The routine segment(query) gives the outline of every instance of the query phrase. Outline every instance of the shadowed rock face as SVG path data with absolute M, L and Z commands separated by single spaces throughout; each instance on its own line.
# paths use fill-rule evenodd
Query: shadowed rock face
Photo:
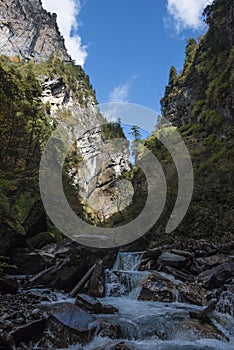
M 65 47 L 64 40 L 59 31 L 56 21 L 56 15 L 49 13 L 42 8 L 41 0 L 28 1 L 26 0 L 0 0 L 0 53 L 9 56 L 19 56 L 29 60 L 33 59 L 36 63 L 45 61 L 53 54 L 66 61 L 70 61 L 71 59 Z

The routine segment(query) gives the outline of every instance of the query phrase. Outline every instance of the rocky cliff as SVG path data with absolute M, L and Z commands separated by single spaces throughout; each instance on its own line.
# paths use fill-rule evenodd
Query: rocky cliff
M 69 113 L 72 119 L 78 123 L 78 127 L 75 144 L 73 144 L 71 155 L 66 163 L 66 169 L 74 187 L 79 193 L 80 199 L 84 206 L 91 216 L 99 221 L 103 221 L 120 210 L 119 201 L 121 195 L 122 207 L 130 204 L 132 196 L 132 192 L 127 185 L 123 187 L 119 187 L 119 179 L 124 171 L 130 170 L 128 158 L 129 156 L 128 141 L 123 139 L 122 142 L 112 142 L 104 141 L 103 136 L 103 125 L 107 122 L 101 117 L 96 106 L 95 96 L 87 95 L 87 88 L 82 80 L 76 82 L 77 87 L 73 92 L 64 82 L 59 76 L 55 79 L 51 80 L 48 78 L 42 82 L 43 93 L 42 98 L 43 103 L 50 106 L 50 119 L 65 126 L 67 113 Z M 81 95 L 77 96 L 77 89 Z M 68 132 L 74 132 L 73 129 Z M 65 115 L 65 121 L 63 120 Z
M 0 54 L 5 55 L 0 57 L 0 118 L 1 122 L 0 129 L 1 138 L 0 143 L 0 169 L 2 181 L 0 181 L 0 212 L 1 216 L 0 247 L 2 254 L 11 248 L 15 235 L 33 235 L 49 229 L 46 218 L 39 195 L 37 175 L 42 151 L 51 131 L 59 124 L 66 126 L 66 120 L 70 117 L 76 120 L 79 131 L 68 155 L 64 169 L 73 189 L 76 203 L 79 213 L 85 210 L 86 216 L 99 222 L 104 220 L 120 210 L 118 195 L 121 194 L 119 180 L 125 170 L 129 170 L 128 159 L 129 152 L 127 142 L 117 149 L 109 146 L 103 134 L 102 125 L 105 121 L 100 115 L 96 107 L 97 103 L 94 91 L 88 77 L 80 66 L 75 65 L 67 53 L 63 39 L 59 31 L 56 21 L 56 14 L 51 15 L 43 9 L 40 0 L 5 0 L 0 2 Z M 122 129 L 118 126 L 117 136 L 123 137 Z M 128 205 L 131 198 L 126 201 Z
M 233 185 L 233 162 L 234 150 L 233 146 L 234 124 L 234 91 L 233 87 L 234 77 L 234 4 L 232 0 L 216 0 L 204 10 L 204 17 L 208 26 L 207 31 L 198 41 L 192 38 L 187 41 L 185 60 L 182 70 L 178 75 L 173 65 L 170 71 L 168 84 L 165 90 L 165 94 L 161 100 L 163 116 L 171 121 L 178 129 L 187 145 L 193 163 L 194 173 L 194 189 L 192 201 L 186 216 L 173 235 L 198 237 L 208 237 L 215 240 L 233 237 L 233 206 L 234 200 Z M 165 167 L 168 185 L 171 191 L 164 217 L 164 221 L 170 214 L 169 204 L 171 200 L 171 208 L 177 193 L 176 172 L 170 161 L 170 157 L 153 134 L 148 140 L 147 144 L 161 161 Z M 159 225 L 154 229 L 157 233 L 161 230 Z
M 197 42 L 193 39 L 188 40 L 186 48 L 186 55 L 182 72 L 176 76 L 176 73 L 172 67 L 170 74 L 169 84 L 166 88 L 165 95 L 162 100 L 162 108 L 164 116 L 169 119 L 174 125 L 179 126 L 193 122 L 194 123 L 204 124 L 209 119 L 207 113 L 209 110 L 213 110 L 213 117 L 220 125 L 233 120 L 234 111 L 233 80 L 233 71 L 234 19 L 234 5 L 232 0 L 219 1 L 214 2 L 205 9 L 204 14 L 204 18 L 209 27 L 207 33 Z
M 34 60 L 36 63 L 47 60 L 51 54 L 55 54 L 63 60 L 70 61 L 71 59 L 67 52 L 63 39 L 59 31 L 56 21 L 56 14 L 50 14 L 42 8 L 42 4 L 40 0 L 28 1 L 30 0 L 0 0 L 0 52 L 8 56 L 15 56 L 17 55 L 28 60 Z

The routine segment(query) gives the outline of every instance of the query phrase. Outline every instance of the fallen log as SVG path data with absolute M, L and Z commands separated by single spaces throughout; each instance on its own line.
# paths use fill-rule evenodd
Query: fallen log
M 70 293 L 70 297 L 76 297 L 79 292 L 81 288 L 89 278 L 91 275 L 96 265 L 96 262 L 87 272 L 81 279 L 73 289 Z

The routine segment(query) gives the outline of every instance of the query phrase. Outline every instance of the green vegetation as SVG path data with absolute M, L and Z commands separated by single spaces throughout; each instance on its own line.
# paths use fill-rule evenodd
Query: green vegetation
M 134 125 L 131 128 L 131 132 L 128 134 L 131 134 L 133 138 L 131 145 L 132 156 L 134 157 L 134 162 L 136 165 L 138 154 L 139 156 L 140 151 L 140 147 L 142 143 L 141 139 L 141 135 L 140 128 L 138 126 Z
M 189 150 L 193 163 L 195 179 L 192 203 L 186 216 L 175 232 L 171 236 L 163 237 L 165 226 L 175 202 L 177 191 L 177 172 L 169 155 L 164 147 L 156 137 L 157 131 L 146 141 L 146 146 L 151 149 L 160 161 L 166 174 L 168 186 L 168 194 L 167 205 L 160 221 L 152 231 L 152 239 L 196 238 L 205 238 L 217 241 L 233 237 L 234 203 L 233 179 L 234 167 L 233 160 L 234 152 L 233 148 L 234 124 L 234 97 L 233 93 L 234 75 L 234 55 L 233 36 L 234 20 L 232 15 L 234 8 L 233 0 L 216 0 L 204 10 L 205 21 L 209 26 L 207 33 L 197 42 L 190 38 L 186 46 L 184 66 L 180 75 L 176 75 L 172 66 L 169 76 L 169 83 L 165 90 L 165 94 L 161 101 L 163 117 L 170 119 L 173 124 L 177 126 Z
M 124 138 L 125 140 L 125 136 L 123 130 L 121 126 L 121 121 L 119 120 L 116 122 L 112 122 L 106 123 L 102 125 L 102 137 L 104 141 L 107 140 L 118 138 Z
M 234 108 L 234 97 L 233 93 L 234 79 L 233 13 L 234 7 L 233 0 L 216 0 L 204 10 L 205 20 L 209 27 L 207 32 L 200 40 L 189 39 L 186 45 L 184 67 L 179 75 L 173 65 L 170 70 L 168 84 L 165 90 L 165 94 L 161 101 L 163 117 L 170 119 L 174 126 L 178 128 L 189 150 L 193 162 L 195 178 L 194 191 L 192 203 L 186 216 L 175 232 L 165 238 L 165 228 L 176 199 L 178 187 L 177 173 L 170 154 L 157 137 L 161 125 L 147 140 L 142 141 L 137 127 L 133 126 L 132 133 L 137 144 L 141 143 L 151 150 L 161 163 L 167 179 L 168 189 L 167 203 L 161 218 L 148 234 L 147 239 L 152 241 L 194 238 L 205 238 L 217 241 L 233 237 L 234 199 L 233 186 L 234 128 L 233 124 Z M 38 182 L 38 174 L 41 152 L 54 127 L 50 122 L 51 106 L 48 101 L 44 106 L 41 101 L 42 93 L 41 83 L 49 79 L 59 79 L 70 95 L 77 99 L 81 106 L 85 107 L 90 103 L 96 104 L 96 97 L 88 76 L 84 73 L 83 69 L 72 62 L 66 63 L 52 56 L 48 61 L 40 64 L 29 63 L 16 57 L 10 59 L 0 55 L 0 231 L 0 255 L 7 254 L 14 241 L 20 237 L 29 237 L 38 233 L 47 232 L 48 239 L 56 238 L 57 233 L 52 224 L 47 220 L 40 198 Z M 130 221 L 140 213 L 144 206 L 147 195 L 146 180 L 141 170 L 136 166 L 122 177 L 130 180 L 134 188 L 133 205 L 114 215 L 105 225 L 118 226 Z M 68 178 L 64 175 L 64 187 L 71 206 L 79 215 L 93 221 L 93 214 L 83 209 Z M 124 137 L 120 121 L 103 125 L 102 133 L 103 140 Z M 83 158 L 74 146 L 68 154 L 67 161 L 78 167 Z M 58 117 L 63 121 L 70 117 L 70 111 L 61 109 Z M 57 157 L 60 155 L 62 144 L 58 138 Z M 5 261 L 0 258 L 0 269 L 4 267 Z M 170 138 L 170 128 L 167 128 L 168 136 Z
M 198 42 L 190 38 L 186 44 L 184 66 L 179 75 L 173 65 L 170 70 L 168 84 L 165 89 L 165 94 L 161 101 L 163 118 L 170 120 L 180 133 L 188 148 L 193 164 L 195 181 L 192 201 L 189 209 L 184 219 L 172 234 L 165 235 L 165 228 L 174 206 L 178 190 L 178 183 L 177 172 L 171 156 L 158 137 L 162 126 L 159 122 L 155 132 L 142 144 L 154 153 L 162 166 L 167 180 L 167 199 L 165 208 L 160 219 L 145 237 L 153 246 L 155 242 L 159 242 L 203 238 L 218 242 L 233 238 L 234 210 L 234 185 L 233 180 L 234 166 L 233 162 L 234 154 L 233 144 L 234 134 L 234 97 L 233 93 L 234 73 L 234 59 L 233 34 L 234 20 L 231 14 L 234 9 L 233 1 L 227 0 L 215 0 L 212 5 L 208 6 L 204 13 L 209 28 L 207 32 Z M 121 213 L 117 214 L 111 218 L 111 225 L 120 225 L 132 220 L 143 207 L 147 194 L 145 179 L 139 168 L 135 167 L 130 176 L 136 185 L 133 205 Z M 164 129 L 171 138 L 170 126 Z
M 40 197 L 38 182 L 38 173 L 42 150 L 54 127 L 49 119 L 51 108 L 49 101 L 45 105 L 41 102 L 42 92 L 41 83 L 48 79 L 59 79 L 66 88 L 84 108 L 91 100 L 95 102 L 96 98 L 88 77 L 80 66 L 76 66 L 73 62 L 65 63 L 58 59 L 51 56 L 48 61 L 40 64 L 29 63 L 16 57 L 10 58 L 0 55 L 0 177 L 0 255 L 6 255 L 17 237 L 34 235 L 40 232 L 49 230 L 58 234 L 46 217 Z M 69 118 L 70 114 L 69 110 L 61 110 L 58 117 L 62 120 Z M 61 140 L 58 140 L 58 158 L 61 152 Z M 71 190 L 66 180 L 64 184 L 69 194 Z M 0 263 L 1 267 L 6 263 Z M 74 158 L 77 162 L 80 160 Z

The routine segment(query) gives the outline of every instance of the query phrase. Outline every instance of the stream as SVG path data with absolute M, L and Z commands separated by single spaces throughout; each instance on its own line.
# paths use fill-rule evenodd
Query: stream
M 113 340 L 109 338 L 103 338 L 99 336 L 94 337 L 93 341 L 85 346 L 78 345 L 69 347 L 69 350 L 86 350 L 103 349 L 107 350 L 112 349 L 113 345 L 118 344 L 121 340 L 132 349 L 147 350 L 162 350 L 197 349 L 202 350 L 207 349 L 234 350 L 234 320 L 230 315 L 213 312 L 212 317 L 212 321 L 220 331 L 222 331 L 231 341 L 227 342 L 211 339 L 199 338 L 195 331 L 183 329 L 181 326 L 185 321 L 190 319 L 189 312 L 203 310 L 200 306 L 177 302 L 169 303 L 142 301 L 137 300 L 142 282 L 149 276 L 149 271 L 137 271 L 141 260 L 141 253 L 129 253 L 120 252 L 112 270 L 106 270 L 106 297 L 99 300 L 103 303 L 111 304 L 119 309 L 119 313 L 112 315 L 99 315 L 98 317 L 121 325 L 125 335 L 124 339 Z

